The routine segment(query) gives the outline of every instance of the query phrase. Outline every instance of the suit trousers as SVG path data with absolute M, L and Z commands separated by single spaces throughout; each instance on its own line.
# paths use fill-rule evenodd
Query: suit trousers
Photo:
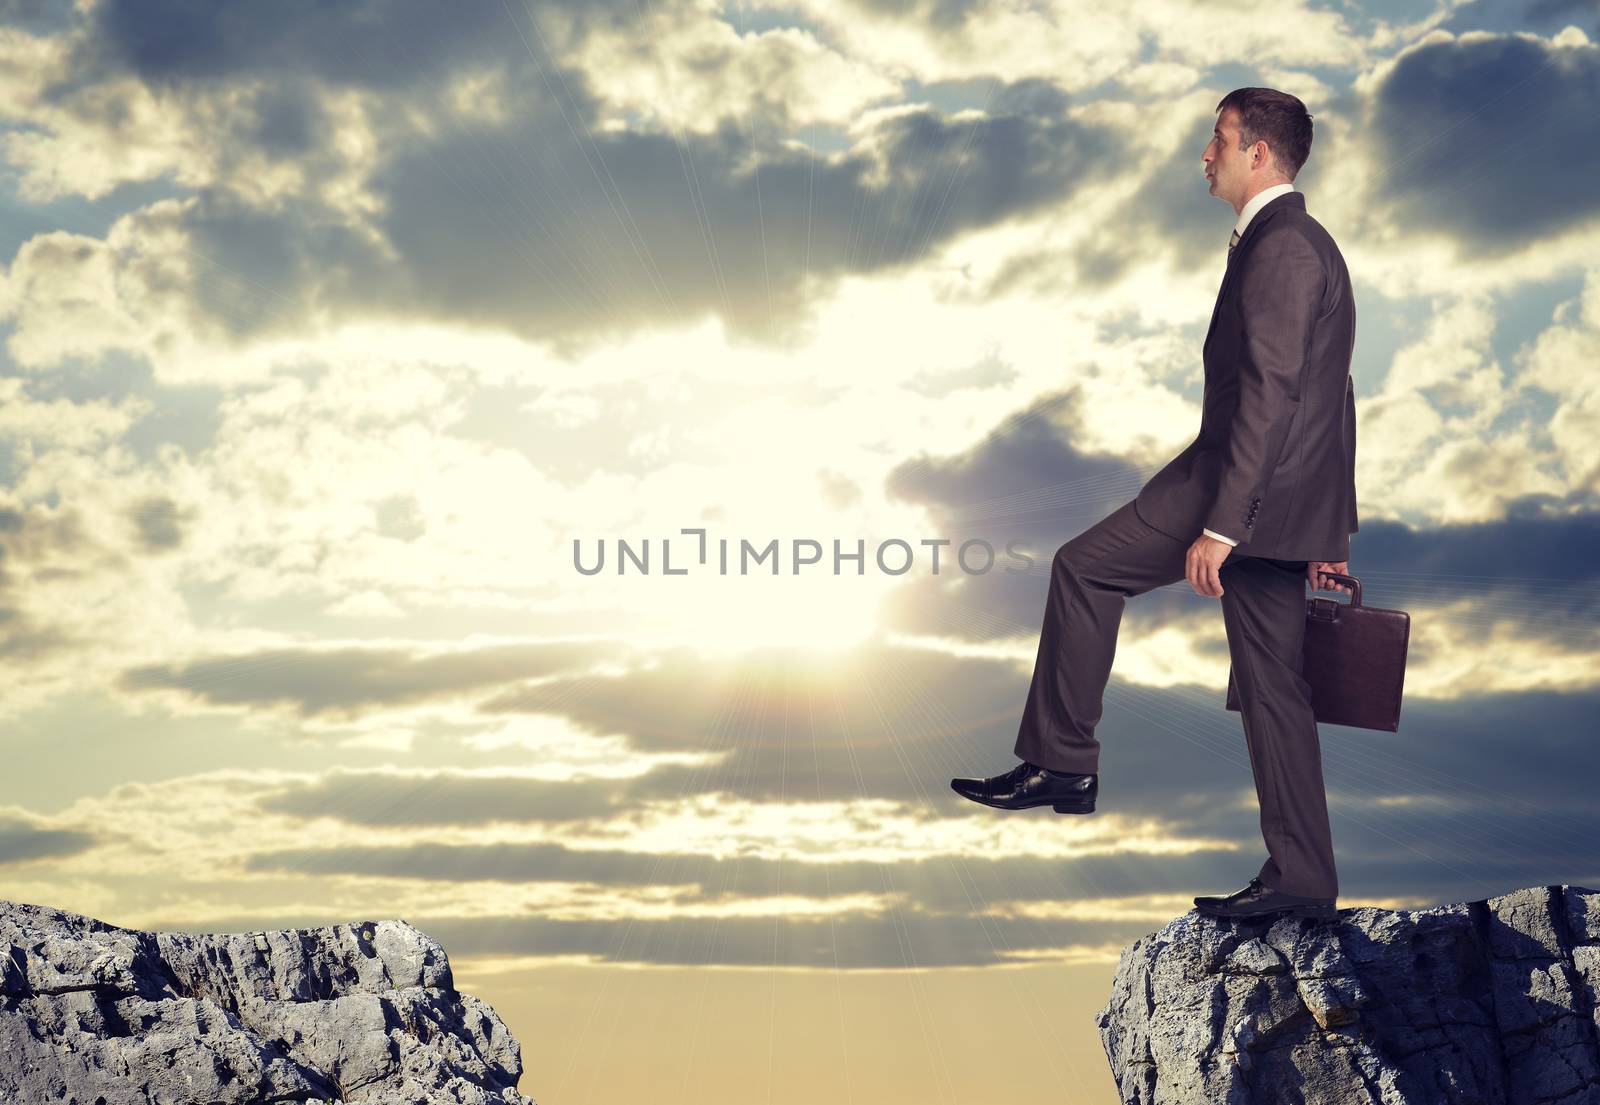
M 1269 856 L 1257 876 L 1264 885 L 1286 893 L 1321 898 L 1337 898 L 1337 881 L 1311 689 L 1303 674 L 1307 562 L 1252 557 L 1237 550 L 1220 567 L 1222 610 L 1260 812 L 1260 826 Z M 1134 499 L 1060 547 L 1055 553 L 1037 658 L 1015 748 L 1019 759 L 1062 772 L 1097 773 L 1100 746 L 1093 733 L 1100 717 L 1126 598 L 1185 579 L 1186 555 L 1190 544 L 1149 526 L 1138 513 Z

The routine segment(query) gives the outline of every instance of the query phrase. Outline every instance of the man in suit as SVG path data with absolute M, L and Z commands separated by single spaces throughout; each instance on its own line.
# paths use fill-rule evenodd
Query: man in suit
M 1195 898 L 1197 908 L 1212 915 L 1336 917 L 1337 882 L 1316 726 L 1302 664 L 1306 588 L 1348 590 L 1324 573 L 1346 573 L 1350 534 L 1358 530 L 1354 482 L 1355 414 L 1350 368 L 1356 318 L 1349 275 L 1333 239 L 1309 214 L 1292 181 L 1310 152 L 1312 121 L 1300 99 L 1272 89 L 1242 87 L 1222 99 L 1213 135 L 1201 158 L 1211 194 L 1231 204 L 1237 217 L 1203 353 L 1204 389 L 1199 435 L 1130 501 L 1056 551 L 1035 670 L 1014 750 L 1023 762 L 993 779 L 952 779 L 955 792 L 988 806 L 1013 810 L 1050 804 L 1059 813 L 1090 813 L 1098 796 L 1098 743 L 1094 737 L 1125 599 L 1185 578 L 1197 594 L 1220 598 L 1268 856 L 1256 877 L 1234 895 Z

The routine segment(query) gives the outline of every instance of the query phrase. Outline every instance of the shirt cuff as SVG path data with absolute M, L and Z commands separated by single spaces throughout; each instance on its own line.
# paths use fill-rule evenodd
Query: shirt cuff
M 1201 531 L 1206 535 L 1218 540 L 1222 541 L 1232 546 L 1238 546 L 1238 541 L 1215 532 L 1207 528 Z

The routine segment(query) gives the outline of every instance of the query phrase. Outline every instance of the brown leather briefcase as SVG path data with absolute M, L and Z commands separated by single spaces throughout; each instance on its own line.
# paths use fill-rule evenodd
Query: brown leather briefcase
M 1323 576 L 1352 585 L 1353 595 L 1347 604 L 1328 597 L 1309 597 L 1307 603 L 1303 675 L 1311 686 L 1313 711 L 1317 722 L 1388 731 L 1398 731 L 1409 634 L 1409 614 L 1404 611 L 1368 607 L 1362 604 L 1362 586 L 1357 577 L 1324 571 Z M 1231 664 L 1225 708 L 1236 711 L 1241 709 Z

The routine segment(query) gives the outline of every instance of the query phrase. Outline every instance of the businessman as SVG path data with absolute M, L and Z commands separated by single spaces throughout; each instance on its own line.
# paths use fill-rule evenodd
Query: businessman
M 1268 858 L 1246 887 L 1224 897 L 1196 897 L 1197 909 L 1221 917 L 1336 917 L 1337 882 L 1317 731 L 1302 663 L 1307 582 L 1315 590 L 1348 588 L 1324 573 L 1346 573 L 1350 534 L 1358 530 L 1354 481 L 1355 415 L 1350 369 L 1356 317 L 1350 281 L 1341 253 L 1292 183 L 1311 151 L 1312 119 L 1298 97 L 1252 86 L 1224 96 L 1202 162 L 1210 193 L 1230 204 L 1237 216 L 1203 353 L 1204 387 L 1199 436 L 1125 504 L 1056 551 L 1035 668 L 1014 751 L 1023 762 L 993 779 L 952 779 L 957 794 L 989 806 L 1009 810 L 1049 805 L 1059 813 L 1091 813 L 1097 800 L 1099 745 L 1095 737 L 1125 599 L 1183 579 L 1200 595 L 1220 598 Z

